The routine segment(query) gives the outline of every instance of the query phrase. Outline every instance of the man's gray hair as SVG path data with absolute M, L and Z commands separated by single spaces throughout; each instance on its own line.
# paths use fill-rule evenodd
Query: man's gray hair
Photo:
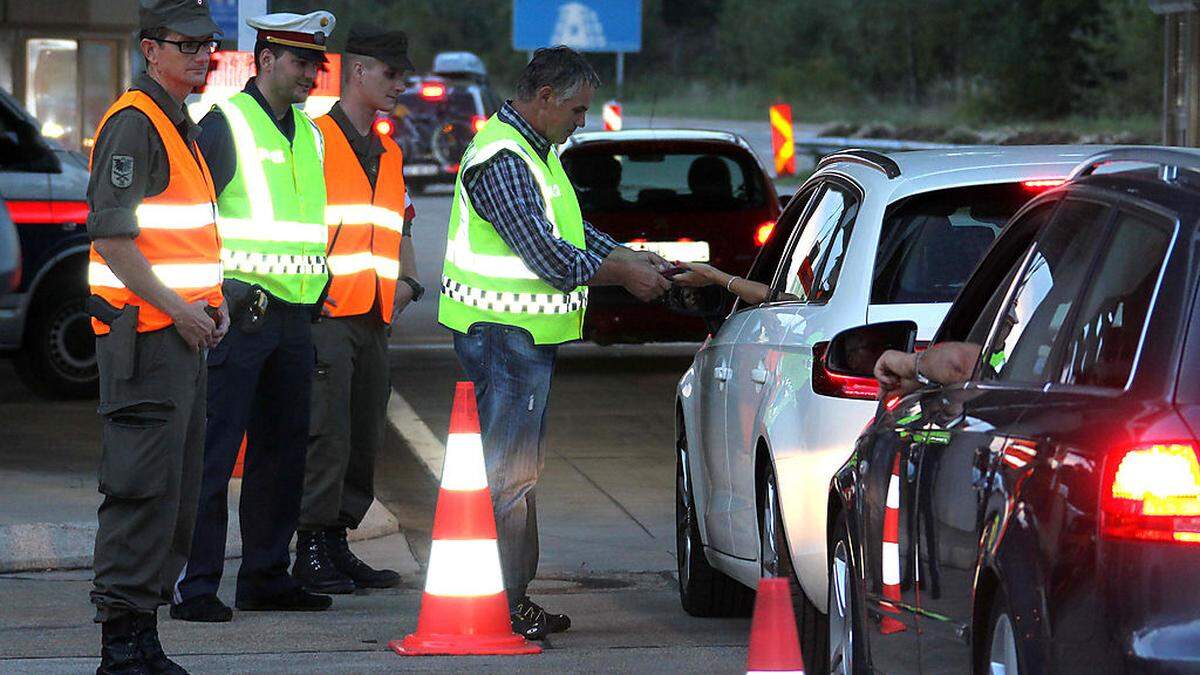
M 516 96 L 519 101 L 529 101 L 535 98 L 539 89 L 544 86 L 550 86 L 558 102 L 571 98 L 586 84 L 594 88 L 600 87 L 600 80 L 595 71 L 582 55 L 568 47 L 560 46 L 537 49 L 516 84 Z

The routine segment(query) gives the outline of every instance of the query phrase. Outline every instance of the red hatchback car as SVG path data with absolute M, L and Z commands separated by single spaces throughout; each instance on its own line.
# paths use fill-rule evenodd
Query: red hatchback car
M 706 262 L 734 274 L 746 272 L 771 233 L 781 209 L 774 185 L 748 143 L 736 134 L 718 131 L 645 129 L 614 132 L 584 132 L 573 135 L 560 147 L 561 160 L 576 189 L 584 218 L 618 241 L 634 249 L 651 250 L 672 261 Z M 591 288 L 584 337 L 597 343 L 671 341 L 701 341 L 708 331 L 702 319 L 669 313 L 660 306 L 643 304 L 619 287 Z

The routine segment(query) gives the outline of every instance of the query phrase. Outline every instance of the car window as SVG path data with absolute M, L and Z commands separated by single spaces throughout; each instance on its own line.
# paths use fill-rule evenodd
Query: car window
M 807 203 L 818 189 L 813 185 L 789 200 L 788 206 L 778 220 L 770 236 L 759 252 L 746 276 L 747 279 L 770 285 L 775 275 L 797 221 L 804 214 Z M 739 299 L 736 303 L 733 312 L 743 308 L 746 304 Z
M 1124 388 L 1130 375 L 1174 229 L 1171 223 L 1123 212 L 1118 215 L 1111 239 L 1105 249 L 1070 329 L 1065 331 L 1064 356 L 1058 379 L 1059 383 L 1114 388 Z
M 689 211 L 725 211 L 758 208 L 765 204 L 766 194 L 760 178 L 761 172 L 750 157 L 720 152 L 674 152 L 657 149 L 649 149 L 620 153 L 597 151 L 573 151 L 563 158 L 564 168 L 576 189 L 583 211 L 607 211 L 651 210 L 672 212 Z
M 1034 195 L 1030 190 L 1018 183 L 947 189 L 918 194 L 890 207 L 883 221 L 874 269 L 871 298 L 872 304 L 952 302 L 983 255 L 1011 216 Z
M 805 302 L 819 303 L 827 301 L 834 291 L 848 247 L 850 237 L 859 206 L 858 200 L 847 188 L 829 182 L 818 197 L 805 220 L 792 249 L 786 273 L 780 281 L 783 291 L 793 295 Z
M 1090 202 L 1068 199 L 1058 212 L 1056 217 L 1038 238 L 1011 299 L 997 323 L 990 344 L 983 352 L 983 379 L 1018 382 L 1048 382 L 1050 360 L 1055 342 L 1086 282 L 1093 262 L 1104 241 L 1103 230 L 1108 207 Z

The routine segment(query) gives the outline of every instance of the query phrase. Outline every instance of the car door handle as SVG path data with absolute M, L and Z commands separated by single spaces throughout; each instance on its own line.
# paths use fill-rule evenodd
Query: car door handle
M 728 380 L 731 374 L 731 369 L 725 366 L 718 366 L 713 369 L 714 378 L 719 381 L 724 382 Z
M 751 373 L 751 377 L 752 381 L 758 384 L 765 384 L 769 372 L 764 368 L 759 367 L 752 370 Z

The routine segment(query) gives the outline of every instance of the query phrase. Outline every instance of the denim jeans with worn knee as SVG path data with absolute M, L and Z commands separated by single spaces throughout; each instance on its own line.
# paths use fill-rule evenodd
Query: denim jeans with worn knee
M 546 413 L 558 345 L 535 345 L 529 332 L 520 328 L 496 324 L 480 323 L 472 326 L 467 334 L 454 332 L 455 350 L 464 369 L 475 388 L 486 468 L 495 513 L 502 572 L 511 606 L 521 599 L 536 573 L 539 554 L 536 508 L 536 485 L 544 464 Z

